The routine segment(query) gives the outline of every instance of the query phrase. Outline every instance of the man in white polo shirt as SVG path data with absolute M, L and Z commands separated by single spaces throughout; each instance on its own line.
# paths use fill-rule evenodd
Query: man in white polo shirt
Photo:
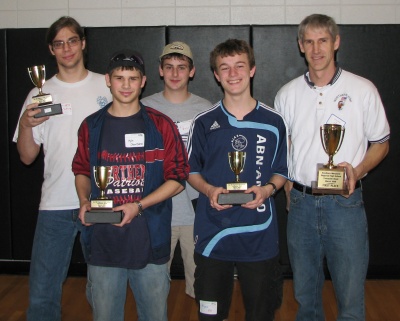
M 285 188 L 290 199 L 287 233 L 290 262 L 293 270 L 295 298 L 299 304 L 296 321 L 315 321 L 325 320 L 322 303 L 322 290 L 324 282 L 323 261 L 325 257 L 332 278 L 338 303 L 338 320 L 365 320 L 364 295 L 364 283 L 368 266 L 369 253 L 367 223 L 362 196 L 361 179 L 372 169 L 379 164 L 388 153 L 390 131 L 383 106 L 377 89 L 370 81 L 341 69 L 335 62 L 335 54 L 340 44 L 339 30 L 334 20 L 329 16 L 314 14 L 305 18 L 299 26 L 298 35 L 299 46 L 308 63 L 308 72 L 286 84 L 278 93 L 275 100 L 275 108 L 282 113 L 288 125 L 291 142 L 289 165 L 289 173 L 292 181 Z M 341 147 L 335 158 L 338 165 L 345 168 L 349 195 L 312 195 L 311 182 L 316 180 L 316 164 L 326 162 L 328 157 L 321 144 L 320 135 L 320 125 L 333 123 L 339 124 L 345 127 L 345 136 Z

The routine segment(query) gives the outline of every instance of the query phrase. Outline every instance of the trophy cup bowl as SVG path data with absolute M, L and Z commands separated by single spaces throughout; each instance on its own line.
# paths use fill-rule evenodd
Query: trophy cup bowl
M 231 192 L 227 194 L 220 194 L 218 198 L 218 204 L 223 205 L 239 205 L 244 204 L 254 199 L 254 193 L 244 193 L 245 190 L 247 190 L 248 186 L 247 182 L 240 181 L 239 175 L 243 170 L 245 165 L 246 157 L 246 152 L 240 151 L 235 151 L 231 152 L 228 152 L 228 160 L 231 171 L 232 170 L 236 177 L 235 181 L 230 183 L 226 183 L 226 189 Z
M 46 76 L 46 72 L 45 65 L 38 65 L 36 66 L 32 66 L 27 68 L 29 76 L 33 84 L 37 87 L 39 91 L 38 95 L 32 97 L 32 103 L 38 103 L 38 107 L 32 110 L 39 109 L 42 111 L 39 113 L 34 115 L 35 118 L 39 118 L 41 117 L 62 114 L 62 108 L 61 104 L 51 104 L 53 103 L 51 94 L 47 94 L 43 93 L 42 88 L 45 82 Z
M 40 65 L 36 66 L 28 67 L 28 71 L 30 78 L 32 82 L 39 90 L 39 95 L 37 96 L 43 96 L 42 88 L 45 82 L 46 75 L 45 66 L 46 65 Z
M 93 166 L 93 173 L 94 179 L 96 184 L 100 190 L 100 196 L 95 199 L 91 199 L 91 210 L 85 213 L 85 223 L 120 223 L 122 220 L 122 211 L 113 211 L 113 200 L 109 199 L 105 194 L 105 190 L 112 180 L 112 166 Z
M 345 130 L 343 126 L 336 124 L 325 124 L 320 127 L 320 135 L 322 146 L 329 158 L 328 163 L 324 164 L 317 164 L 317 181 L 312 182 L 312 194 L 335 194 L 348 195 L 348 190 L 345 181 L 345 169 L 337 166 L 333 162 L 333 157 L 340 149 L 344 138 Z
M 229 152 L 228 155 L 229 164 L 231 169 L 234 173 L 236 176 L 236 182 L 238 183 L 240 182 L 239 175 L 243 170 L 244 168 L 246 157 L 246 152 L 239 151 L 235 151 L 233 152 Z M 247 189 L 247 185 L 246 188 L 244 189 Z
M 105 199 L 109 199 L 105 196 L 105 190 L 108 185 L 109 185 L 111 177 L 111 167 L 109 166 L 98 166 L 94 167 L 94 176 L 96 185 L 99 187 L 100 191 L 100 196 L 97 198 L 103 200 Z
M 345 132 L 345 128 L 340 125 L 334 124 L 325 124 L 320 127 L 320 135 L 322 144 L 325 151 L 329 157 L 328 163 L 323 166 L 330 169 L 337 168 L 333 162 L 333 157 L 339 150 L 342 144 Z

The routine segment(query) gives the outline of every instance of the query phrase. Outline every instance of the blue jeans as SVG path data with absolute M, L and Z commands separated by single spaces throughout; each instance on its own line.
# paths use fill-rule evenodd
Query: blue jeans
M 322 303 L 322 290 L 324 282 L 323 260 L 325 256 L 335 291 L 338 307 L 338 315 L 337 320 L 356 320 L 365 321 L 364 286 L 368 265 L 369 256 L 368 233 L 367 221 L 360 187 L 347 199 L 341 196 L 312 196 L 292 189 L 290 196 L 290 206 L 287 230 L 289 256 L 293 272 L 295 297 L 299 305 L 296 321 L 325 321 Z
M 62 286 L 66 278 L 70 262 L 73 247 L 76 235 L 82 228 L 81 222 L 78 218 L 78 209 L 73 210 L 39 211 L 33 244 L 30 267 L 29 288 L 29 305 L 27 313 L 27 321 L 54 321 L 61 320 L 61 308 Z
M 167 321 L 167 299 L 170 286 L 170 282 L 167 264 L 157 265 L 153 264 L 149 264 L 142 269 L 131 269 L 112 267 L 95 266 L 88 264 L 88 280 L 86 292 L 87 298 L 92 308 L 94 321 L 124 321 L 124 308 L 126 299 L 127 281 L 133 292 L 137 308 L 138 318 L 141 321 Z

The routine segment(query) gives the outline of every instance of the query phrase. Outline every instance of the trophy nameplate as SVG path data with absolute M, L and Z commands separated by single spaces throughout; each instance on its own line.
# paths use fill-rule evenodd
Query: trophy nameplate
M 325 124 L 320 127 L 320 134 L 322 146 L 329 157 L 328 164 L 317 164 L 317 181 L 312 182 L 312 194 L 335 194 L 348 195 L 348 190 L 345 181 L 345 169 L 334 165 L 333 161 L 333 157 L 339 150 L 342 144 L 345 132 L 345 128 L 343 126 L 335 124 Z
M 246 152 L 238 151 L 228 152 L 228 159 L 230 167 L 236 176 L 236 182 L 226 183 L 226 189 L 230 192 L 226 194 L 219 194 L 218 199 L 218 204 L 223 205 L 239 205 L 244 204 L 253 200 L 255 195 L 252 193 L 244 193 L 245 190 L 247 190 L 248 186 L 247 182 L 241 182 L 239 178 L 239 174 L 243 171 L 245 163 L 246 157 Z
M 91 210 L 85 213 L 85 223 L 109 223 L 116 224 L 121 223 L 123 216 L 121 211 L 113 211 L 113 200 L 107 198 L 105 194 L 105 188 L 109 185 L 111 177 L 111 166 L 94 166 L 94 177 L 96 185 L 100 188 L 100 195 L 98 198 L 91 200 Z
M 36 66 L 28 67 L 28 73 L 30 78 L 32 82 L 39 90 L 39 94 L 32 97 L 32 103 L 39 103 L 38 107 L 31 110 L 41 109 L 41 112 L 35 115 L 34 118 L 38 118 L 42 117 L 55 115 L 62 114 L 62 108 L 61 104 L 53 104 L 53 102 L 51 94 L 47 94 L 43 93 L 42 88 L 45 82 L 46 74 L 45 65 L 40 65 Z

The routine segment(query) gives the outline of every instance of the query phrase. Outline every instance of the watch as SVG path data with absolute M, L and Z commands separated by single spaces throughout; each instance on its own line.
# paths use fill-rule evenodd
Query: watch
M 139 211 L 138 212 L 138 216 L 141 216 L 143 213 L 143 209 L 142 204 L 138 201 L 133 202 L 137 205 Z
M 277 190 L 276 186 L 275 184 L 271 182 L 267 182 L 265 185 L 265 186 L 270 185 L 274 188 L 273 189 L 272 192 L 270 196 L 274 196 Z

